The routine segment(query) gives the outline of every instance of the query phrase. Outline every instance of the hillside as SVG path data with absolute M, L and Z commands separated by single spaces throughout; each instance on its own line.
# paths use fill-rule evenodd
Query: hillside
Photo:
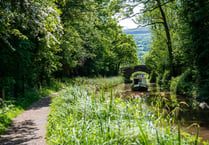
M 137 45 L 137 47 L 138 53 L 137 51 L 140 61 L 146 52 L 147 53 L 150 48 L 151 35 L 148 29 L 149 28 L 139 28 L 137 29 L 123 30 L 123 32 L 129 35 L 133 35 L 135 41 Z

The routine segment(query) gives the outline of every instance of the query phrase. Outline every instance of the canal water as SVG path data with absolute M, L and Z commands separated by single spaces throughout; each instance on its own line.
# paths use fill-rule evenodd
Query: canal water
M 176 120 L 180 121 L 182 128 L 182 132 L 187 132 L 193 135 L 196 135 L 197 131 L 197 123 L 200 127 L 199 128 L 199 137 L 201 137 L 203 141 L 208 141 L 209 143 L 209 109 L 203 109 L 198 106 L 195 101 L 190 98 L 185 98 L 178 96 L 173 97 L 173 96 L 174 95 L 169 92 L 157 92 L 157 90 L 154 83 L 153 83 L 147 92 L 133 91 L 131 89 L 131 84 L 123 84 L 122 86 L 124 91 L 123 92 L 123 97 L 127 98 L 131 98 L 142 97 L 147 101 L 145 101 L 147 105 L 150 105 L 151 101 L 152 103 L 156 97 L 162 97 L 166 99 L 163 99 L 167 101 L 163 102 L 165 106 L 168 110 L 172 110 L 174 106 L 177 108 L 179 107 L 178 113 L 176 116 Z

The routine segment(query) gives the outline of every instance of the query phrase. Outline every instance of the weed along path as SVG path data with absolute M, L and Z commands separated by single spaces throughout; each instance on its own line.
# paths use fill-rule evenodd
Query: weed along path
M 49 108 L 50 102 L 52 96 L 56 95 L 56 93 L 53 93 L 52 95 L 45 97 L 34 103 L 24 112 L 14 119 L 12 124 L 0 138 L 0 145 L 46 145 L 45 136 L 46 132 L 47 118 L 49 112 Z

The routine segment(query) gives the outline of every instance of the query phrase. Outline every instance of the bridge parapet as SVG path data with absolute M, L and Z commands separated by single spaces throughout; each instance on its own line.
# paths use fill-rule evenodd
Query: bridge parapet
M 134 66 L 126 67 L 120 69 L 123 75 L 126 79 L 130 79 L 132 73 L 139 71 L 145 72 L 149 74 L 150 74 L 150 72 L 147 68 L 146 65 L 138 65 Z

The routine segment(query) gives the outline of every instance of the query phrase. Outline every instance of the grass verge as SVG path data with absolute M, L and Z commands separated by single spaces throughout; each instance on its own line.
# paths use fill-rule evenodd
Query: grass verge
M 11 125 L 12 121 L 12 119 L 16 117 L 21 113 L 34 102 L 38 100 L 43 97 L 47 96 L 56 91 L 64 86 L 64 84 L 59 82 L 53 82 L 50 86 L 44 87 L 37 89 L 31 89 L 26 91 L 24 95 L 16 98 L 14 97 L 12 97 L 6 100 L 4 100 L 0 98 L 0 135 L 3 134 L 7 127 Z
M 172 117 L 167 120 L 162 117 L 159 111 L 156 116 L 156 110 L 159 110 L 159 105 L 156 105 L 154 109 L 149 109 L 144 106 L 143 99 L 137 98 L 139 99 L 126 100 L 115 97 L 115 90 L 109 89 L 103 89 L 104 86 L 108 87 L 108 85 L 104 85 L 102 84 L 103 80 L 97 79 L 96 84 L 86 78 L 83 83 L 75 83 L 69 86 L 57 96 L 53 100 L 48 118 L 47 135 L 47 140 L 48 144 L 53 145 L 61 144 L 65 145 L 72 144 L 80 145 L 97 144 L 99 145 L 104 144 L 112 145 L 127 144 L 135 145 L 133 144 L 151 145 L 160 144 L 172 145 L 176 144 L 187 145 L 195 145 L 199 142 L 198 137 L 193 137 L 185 133 L 181 133 L 180 126 L 176 126 L 172 124 Z M 103 85 L 99 86 L 97 82 L 99 82 Z M 110 88 L 112 83 L 108 83 Z M 97 87 L 101 89 L 97 90 L 96 91 Z M 110 78 L 109 81 L 114 80 Z

